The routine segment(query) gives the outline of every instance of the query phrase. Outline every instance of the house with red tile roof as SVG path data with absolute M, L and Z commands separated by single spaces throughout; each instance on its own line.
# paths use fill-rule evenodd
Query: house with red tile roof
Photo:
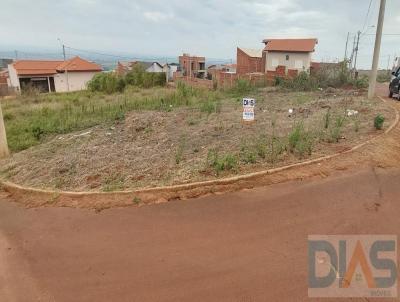
M 20 60 L 8 65 L 9 78 L 10 86 L 20 91 L 28 87 L 33 87 L 38 89 L 43 92 L 62 92 L 83 90 L 86 89 L 87 84 L 93 77 L 97 73 L 101 72 L 102 68 L 100 65 L 90 62 L 79 57 L 75 57 L 65 61 L 43 60 Z
M 278 66 L 284 66 L 287 70 L 308 71 L 310 70 L 312 59 L 312 54 L 314 53 L 316 45 L 318 44 L 318 40 L 314 38 L 307 39 L 267 39 L 263 40 L 265 47 L 263 51 L 263 62 L 265 62 L 265 72 L 271 71 L 275 71 Z

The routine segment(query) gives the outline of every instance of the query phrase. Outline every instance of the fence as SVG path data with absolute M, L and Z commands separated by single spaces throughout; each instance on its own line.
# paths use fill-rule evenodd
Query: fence
M 189 85 L 196 87 L 211 89 L 213 89 L 213 81 L 211 80 L 196 78 L 183 76 L 181 73 L 175 71 L 174 76 L 173 78 L 175 83 L 180 81 L 188 84 Z
M 295 78 L 298 74 L 297 70 L 288 69 L 284 66 L 277 66 L 275 71 L 269 71 L 266 73 L 254 73 L 240 74 L 228 72 L 221 72 L 215 71 L 213 75 L 215 78 L 218 87 L 229 88 L 234 86 L 239 79 L 249 81 L 252 85 L 259 86 L 264 86 L 273 85 L 276 77 L 283 78 Z M 190 85 L 197 87 L 204 87 L 210 89 L 214 88 L 214 84 L 213 80 L 186 77 L 177 71 L 174 75 L 174 82 L 182 81 Z

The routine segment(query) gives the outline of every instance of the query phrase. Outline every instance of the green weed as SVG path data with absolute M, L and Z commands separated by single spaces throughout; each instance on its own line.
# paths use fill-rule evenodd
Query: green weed
M 382 130 L 383 128 L 384 123 L 385 119 L 383 115 L 379 114 L 374 118 L 374 126 L 376 130 Z

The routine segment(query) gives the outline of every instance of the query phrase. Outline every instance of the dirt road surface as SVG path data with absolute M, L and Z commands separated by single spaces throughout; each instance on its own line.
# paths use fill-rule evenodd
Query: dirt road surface
M 291 183 L 187 201 L 179 201 L 139 208 L 112 209 L 97 213 L 92 211 L 64 208 L 54 208 L 24 209 L 3 198 L 0 204 L 0 274 L 2 281 L 0 285 L 1 301 L 307 301 L 307 235 L 312 234 L 400 234 L 400 185 L 400 169 L 372 169 L 342 174 L 325 179 Z
M 134 208 L 109 209 L 99 213 L 89 210 L 55 207 L 27 209 L 11 201 L 4 193 L 0 193 L 0 302 L 51 301 L 141 301 L 230 301 L 246 302 L 259 301 L 307 301 L 307 236 L 311 234 L 400 234 L 400 162 L 398 167 L 381 168 L 375 164 L 361 168 L 334 172 L 328 178 L 316 177 L 237 192 Z M 368 301 L 364 299 L 352 299 L 348 301 Z

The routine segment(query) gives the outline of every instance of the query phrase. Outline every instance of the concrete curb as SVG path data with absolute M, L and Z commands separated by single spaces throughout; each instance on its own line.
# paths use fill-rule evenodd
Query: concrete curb
M 389 133 L 399 124 L 400 116 L 398 109 L 391 105 L 390 106 L 396 113 L 395 121 L 392 124 L 385 132 L 347 150 L 334 154 L 321 157 L 314 159 L 285 166 L 252 173 L 220 179 L 169 186 L 149 188 L 127 191 L 103 192 L 76 192 L 45 190 L 18 185 L 11 182 L 0 180 L 0 185 L 8 192 L 19 201 L 27 206 L 35 207 L 40 206 L 60 206 L 102 209 L 112 207 L 117 207 L 148 204 L 165 202 L 169 200 L 191 198 L 212 193 L 216 193 L 237 190 L 241 188 L 250 188 L 254 186 L 250 181 L 269 175 L 299 167 L 303 167 L 335 158 L 339 156 L 353 152 L 361 148 L 375 140 Z M 380 100 L 386 103 L 388 102 L 380 96 Z

